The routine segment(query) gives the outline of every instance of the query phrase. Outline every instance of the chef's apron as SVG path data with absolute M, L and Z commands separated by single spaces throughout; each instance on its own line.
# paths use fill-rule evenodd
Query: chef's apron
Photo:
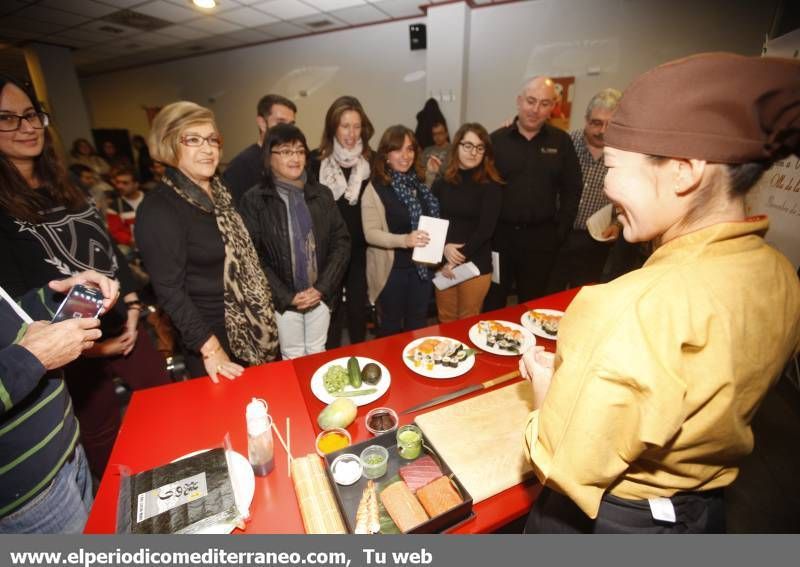
M 654 519 L 649 502 L 645 500 L 632 500 L 620 498 L 608 493 L 603 495 L 597 518 L 592 520 L 569 498 L 545 486 L 533 507 L 526 523 L 525 532 L 530 534 L 541 533 L 725 533 L 725 510 L 723 489 L 695 492 L 678 493 L 669 498 L 675 513 L 675 522 Z

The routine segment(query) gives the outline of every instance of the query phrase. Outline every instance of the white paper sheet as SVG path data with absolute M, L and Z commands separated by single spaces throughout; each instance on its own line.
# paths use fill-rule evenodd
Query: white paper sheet
M 426 231 L 430 237 L 429 243 L 423 247 L 415 247 L 412 256 L 413 261 L 426 264 L 437 264 L 442 261 L 443 253 L 449 224 L 448 220 L 422 215 L 419 220 L 418 229 Z
M 612 240 L 611 236 L 603 238 L 602 233 L 612 224 L 613 204 L 609 204 L 597 211 L 587 219 L 586 223 L 588 231 L 593 238 L 598 241 L 605 241 Z
M 433 280 L 433 284 L 440 290 L 445 290 L 464 281 L 471 279 L 480 275 L 480 271 L 473 262 L 467 262 L 469 263 L 462 264 L 453 269 L 454 279 L 450 279 L 442 274 L 441 271 L 437 272 Z
M 500 283 L 500 265 L 499 252 L 495 251 L 492 251 L 491 254 L 493 269 L 491 281 L 499 286 Z

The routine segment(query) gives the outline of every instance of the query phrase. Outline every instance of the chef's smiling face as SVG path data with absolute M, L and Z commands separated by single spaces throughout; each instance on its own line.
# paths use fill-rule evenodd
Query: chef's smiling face
M 622 223 L 625 240 L 629 242 L 644 242 L 664 237 L 677 229 L 685 213 L 686 199 L 679 198 L 673 189 L 675 185 L 675 161 L 669 160 L 664 163 L 660 163 L 643 154 L 626 151 L 606 146 L 604 150 L 604 161 L 608 170 L 605 180 L 605 194 L 615 205 L 618 212 L 617 219 Z
M 35 111 L 32 101 L 20 88 L 13 84 L 7 83 L 0 93 L 0 123 L 16 121 L 13 115 L 30 117 L 21 120 L 17 130 L 0 132 L 0 153 L 12 162 L 31 160 L 40 155 L 43 149 L 45 132 L 44 128 L 36 128 L 31 123 L 31 119 L 37 127 L 42 125 L 35 116 Z
M 206 182 L 212 178 L 218 165 L 220 156 L 220 147 L 213 146 L 208 140 L 212 136 L 218 139 L 219 135 L 213 123 L 203 123 L 188 126 L 181 134 L 181 139 L 188 140 L 195 140 L 199 137 L 204 139 L 199 146 L 190 146 L 183 143 L 178 144 L 178 169 L 195 182 Z
M 410 137 L 406 135 L 401 148 L 388 152 L 387 159 L 389 167 L 394 171 L 400 173 L 405 173 L 411 168 L 414 163 L 415 157 L 414 145 Z

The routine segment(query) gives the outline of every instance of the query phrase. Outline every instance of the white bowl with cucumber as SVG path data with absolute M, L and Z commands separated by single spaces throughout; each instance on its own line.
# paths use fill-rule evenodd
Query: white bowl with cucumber
M 317 369 L 312 376 L 310 385 L 313 393 L 321 401 L 327 404 L 344 397 L 350 399 L 358 406 L 370 404 L 384 395 L 389 388 L 391 381 L 389 370 L 380 362 L 371 358 L 358 356 L 337 358 L 324 364 Z

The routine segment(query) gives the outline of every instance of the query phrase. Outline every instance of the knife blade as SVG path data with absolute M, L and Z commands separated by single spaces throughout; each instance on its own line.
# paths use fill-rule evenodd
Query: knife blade
M 511 380 L 520 376 L 519 369 L 515 371 L 505 374 L 493 379 L 477 384 L 465 387 L 450 393 L 439 396 L 406 409 L 400 412 L 402 414 L 410 413 L 429 408 L 474 392 L 484 390 L 494 386 Z

